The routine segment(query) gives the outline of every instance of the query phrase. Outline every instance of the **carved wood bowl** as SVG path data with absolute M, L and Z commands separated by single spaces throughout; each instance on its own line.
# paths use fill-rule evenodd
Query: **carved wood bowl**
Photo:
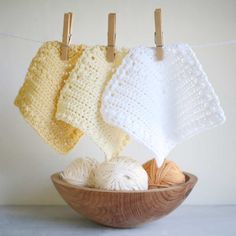
M 51 178 L 57 190 L 65 201 L 76 211 L 89 219 L 106 226 L 121 228 L 133 227 L 146 222 L 158 219 L 168 214 L 180 205 L 190 193 L 197 181 L 197 177 L 191 174 L 184 172 L 186 179 L 185 183 L 166 188 L 152 189 L 145 191 L 110 191 L 92 188 L 80 187 L 70 184 L 61 179 L 59 173 L 52 175 Z

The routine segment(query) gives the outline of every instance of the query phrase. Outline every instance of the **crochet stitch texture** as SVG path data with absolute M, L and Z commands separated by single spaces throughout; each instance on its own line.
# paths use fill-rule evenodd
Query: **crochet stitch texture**
M 60 91 L 64 84 L 64 82 L 68 77 L 69 73 L 84 50 L 84 46 L 70 46 L 69 51 L 69 59 L 63 62 L 60 58 L 61 47 L 59 42 L 53 41 L 55 42 L 47 42 L 43 44 L 32 61 L 27 73 L 25 81 L 18 94 L 15 100 L 15 104 L 19 109 L 25 119 L 39 134 L 47 143 L 61 153 L 67 153 L 78 141 L 83 133 L 78 129 L 75 128 L 70 125 L 55 119 L 56 106 Z
M 60 94 L 57 109 L 56 118 L 72 125 L 80 129 L 92 139 L 104 152 L 107 159 L 108 159 L 119 154 L 119 153 L 126 144 L 128 140 L 128 135 L 120 129 L 106 123 L 102 118 L 100 111 L 102 93 L 106 84 L 112 76 L 112 74 L 121 63 L 123 57 L 127 54 L 127 50 L 123 49 L 117 51 L 115 61 L 112 63 L 107 62 L 106 57 L 106 47 L 100 46 L 96 46 L 85 49 L 83 54 L 79 59 L 75 67 Z
M 121 65 L 111 79 L 108 84 L 103 95 L 101 110 L 104 120 L 110 124 L 119 127 L 142 143 L 152 151 L 155 155 L 159 166 L 162 164 L 164 159 L 175 146 L 175 145 L 196 134 L 205 130 L 216 126 L 224 122 L 225 118 L 224 113 L 220 105 L 219 100 L 207 78 L 205 73 L 191 48 L 187 44 L 179 45 L 172 45 L 164 47 L 164 60 L 157 61 L 155 48 L 150 48 L 140 47 L 132 49 L 124 59 Z

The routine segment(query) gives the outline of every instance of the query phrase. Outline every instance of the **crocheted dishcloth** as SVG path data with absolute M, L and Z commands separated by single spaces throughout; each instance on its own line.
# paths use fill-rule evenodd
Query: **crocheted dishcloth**
M 73 127 L 61 121 L 57 121 L 55 118 L 56 106 L 60 90 L 63 86 L 65 81 L 68 77 L 69 73 L 72 69 L 80 56 L 84 50 L 84 46 L 78 46 L 72 45 L 69 49 L 69 57 L 67 61 L 60 60 L 61 44 L 55 41 L 53 42 L 47 42 L 43 44 L 30 64 L 25 81 L 18 94 L 15 100 L 15 104 L 19 109 L 25 119 L 39 134 L 47 143 L 61 153 L 66 153 L 73 148 L 83 134 L 80 130 Z
M 108 84 L 104 92 L 101 110 L 104 120 L 110 124 L 119 127 L 142 143 L 154 153 L 160 167 L 164 159 L 175 146 L 175 145 L 196 134 L 205 130 L 216 126 L 224 122 L 225 118 L 224 113 L 220 105 L 219 100 L 207 78 L 207 76 L 191 48 L 188 45 L 182 44 L 180 45 L 172 45 L 164 47 L 164 60 L 160 61 L 156 60 L 156 48 L 151 48 L 139 47 L 132 49 L 124 59 L 121 65 Z
M 106 84 L 108 82 L 116 68 L 120 65 L 123 57 L 127 54 L 127 50 L 123 49 L 117 51 L 115 59 L 113 63 L 107 62 L 106 55 L 106 47 L 100 46 L 96 46 L 85 49 L 83 54 L 79 59 L 75 67 L 61 92 L 58 102 L 56 117 L 57 119 L 62 120 L 80 129 L 92 139 L 100 148 L 105 154 L 107 159 L 117 155 L 127 143 L 128 139 L 128 135 L 118 128 L 110 125 L 103 121 L 100 111 L 101 97 Z

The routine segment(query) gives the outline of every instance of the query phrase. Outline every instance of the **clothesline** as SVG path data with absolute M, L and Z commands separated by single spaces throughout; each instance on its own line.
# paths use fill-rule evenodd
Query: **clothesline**
M 198 48 L 205 48 L 210 47 L 223 46 L 232 45 L 236 44 L 236 40 L 229 40 L 227 41 L 213 42 L 201 44 L 190 44 L 191 47 Z M 21 40 L 28 41 L 36 43 L 44 43 L 44 41 L 37 40 L 24 37 L 17 35 L 16 35 L 5 33 L 0 32 L 0 37 L 20 39 Z

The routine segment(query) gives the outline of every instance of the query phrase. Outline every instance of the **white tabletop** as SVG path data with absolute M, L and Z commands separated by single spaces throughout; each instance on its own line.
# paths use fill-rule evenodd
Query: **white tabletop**
M 159 220 L 131 229 L 113 229 L 96 224 L 84 218 L 66 206 L 0 206 L 0 236 L 8 236 L 15 235 L 19 236 L 54 235 L 59 236 L 64 235 L 68 236 L 73 235 L 95 236 L 99 235 L 139 236 L 143 235 L 148 236 L 165 236 L 169 235 L 178 236 L 202 236 L 206 235 L 223 236 L 236 236 L 236 206 L 181 206 L 169 215 Z

